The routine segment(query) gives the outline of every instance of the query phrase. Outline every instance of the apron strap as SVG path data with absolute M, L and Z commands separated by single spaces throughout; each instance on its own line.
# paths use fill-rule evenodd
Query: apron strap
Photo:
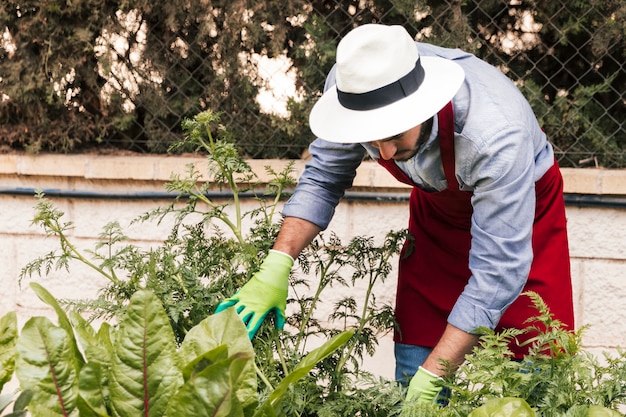
M 382 158 L 378 158 L 377 162 L 382 166 L 397 179 L 397 180 L 410 186 L 415 186 L 414 182 L 396 165 L 394 160 L 390 159 L 386 160 Z
M 448 185 L 448 190 L 455 191 L 459 191 L 459 187 L 455 172 L 454 130 L 454 116 L 452 103 L 448 102 L 438 114 L 438 136 L 442 163 L 444 172 Z
M 455 174 L 454 136 L 454 116 L 452 103 L 448 102 L 437 114 L 438 120 L 438 138 L 444 172 L 448 183 L 448 189 L 458 191 L 459 189 Z M 395 163 L 394 159 L 385 160 L 382 158 L 378 158 L 377 162 L 386 169 L 399 181 L 412 186 L 416 185 L 411 180 Z

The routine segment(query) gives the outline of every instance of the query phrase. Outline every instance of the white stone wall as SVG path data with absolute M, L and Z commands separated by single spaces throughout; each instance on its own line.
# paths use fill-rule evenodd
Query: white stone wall
M 21 322 L 34 315 L 49 315 L 50 311 L 27 286 L 32 281 L 39 281 L 58 298 L 92 298 L 106 281 L 86 267 L 75 264 L 70 272 L 53 270 L 46 278 L 32 277 L 19 281 L 20 272 L 27 263 L 58 247 L 58 243 L 32 224 L 36 199 L 31 195 L 15 195 L 16 191 L 32 189 L 94 192 L 108 194 L 127 195 L 133 193 L 161 193 L 172 172 L 184 173 L 186 163 L 195 162 L 202 166 L 201 159 L 191 157 L 113 156 L 82 155 L 54 156 L 0 155 L 0 200 L 3 214 L 0 218 L 0 315 L 16 310 Z M 568 206 L 567 211 L 575 295 L 575 309 L 577 324 L 590 326 L 584 337 L 585 348 L 596 353 L 610 351 L 626 344 L 626 208 L 587 208 Z M 170 202 L 156 199 L 137 199 L 63 198 L 49 197 L 57 208 L 65 213 L 63 220 L 74 224 L 69 238 L 83 249 L 91 249 L 104 225 L 112 221 L 118 221 L 135 243 L 142 245 L 158 244 L 171 228 L 169 224 L 130 225 L 131 220 L 142 213 Z M 406 226 L 408 215 L 405 202 L 367 202 L 347 201 L 341 203 L 329 228 L 346 242 L 355 236 L 384 236 L 389 229 L 398 230 Z M 567 193 L 626 196 L 626 171 L 589 169 L 585 170 L 563 169 Z M 355 182 L 355 189 L 361 191 L 407 192 L 407 188 L 400 185 L 375 164 L 365 163 L 361 168 Z M 380 346 L 374 358 L 366 361 L 365 366 L 380 375 L 392 378 L 393 374 L 393 346 L 390 336 L 380 340 Z M 395 296 L 395 280 L 391 278 L 377 289 L 377 301 L 392 304 Z M 288 161 L 250 161 L 255 172 L 263 177 L 265 164 L 280 170 Z M 297 161 L 295 177 L 303 170 L 303 162 Z M 257 206 L 252 202 L 246 202 L 249 207 Z

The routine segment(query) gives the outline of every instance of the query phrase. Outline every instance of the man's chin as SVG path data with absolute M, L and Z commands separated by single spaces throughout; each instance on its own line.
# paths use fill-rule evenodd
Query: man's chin
M 397 155 L 392 158 L 394 161 L 401 162 L 405 162 L 409 160 L 414 157 L 417 152 L 418 151 L 406 151 L 408 152 L 403 152 Z

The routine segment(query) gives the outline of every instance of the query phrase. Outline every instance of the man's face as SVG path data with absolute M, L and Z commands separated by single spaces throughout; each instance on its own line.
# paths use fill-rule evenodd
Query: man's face
M 420 146 L 427 140 L 427 135 L 431 132 L 426 128 L 422 133 L 422 128 L 428 123 L 423 123 L 400 134 L 389 138 L 370 142 L 371 145 L 379 151 L 381 157 L 385 160 L 392 159 L 396 161 L 405 161 L 413 157 L 417 152 Z

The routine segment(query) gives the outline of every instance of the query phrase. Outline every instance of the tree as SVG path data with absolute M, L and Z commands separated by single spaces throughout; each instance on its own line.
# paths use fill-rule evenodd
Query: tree
M 118 6 L 110 2 L 87 0 L 73 2 L 71 7 L 51 2 L 4 0 L 0 5 L 0 28 L 6 28 L 3 48 L 0 48 L 0 72 L 2 76 L 0 87 L 0 135 L 4 146 L 22 146 L 35 151 L 41 148 L 64 151 L 74 148 L 78 143 L 98 140 L 106 136 L 113 126 L 110 116 L 115 117 L 117 113 L 105 114 L 100 92 L 105 80 L 97 71 L 98 61 L 94 51 L 98 37 L 111 27 L 110 17 L 115 15 Z
M 298 158 L 313 138 L 308 128 L 308 112 L 323 89 L 325 77 L 334 63 L 336 43 L 351 29 L 365 23 L 401 24 L 419 40 L 467 50 L 499 67 L 518 84 L 529 99 L 555 147 L 562 165 L 577 166 L 591 160 L 608 167 L 625 166 L 626 127 L 623 93 L 626 89 L 624 65 L 626 6 L 622 0 L 443 0 L 331 0 L 260 2 L 249 0 L 166 1 L 75 0 L 70 8 L 65 3 L 6 0 L 0 4 L 0 28 L 6 27 L 5 43 L 0 43 L 0 136 L 4 147 L 69 151 L 104 145 L 147 152 L 164 152 L 181 135 L 181 121 L 207 109 L 222 112 L 222 120 L 246 155 L 256 158 L 282 157 Z M 256 69 L 258 56 L 287 59 L 292 65 L 298 96 L 288 100 L 289 117 L 266 113 L 256 99 L 265 82 Z

